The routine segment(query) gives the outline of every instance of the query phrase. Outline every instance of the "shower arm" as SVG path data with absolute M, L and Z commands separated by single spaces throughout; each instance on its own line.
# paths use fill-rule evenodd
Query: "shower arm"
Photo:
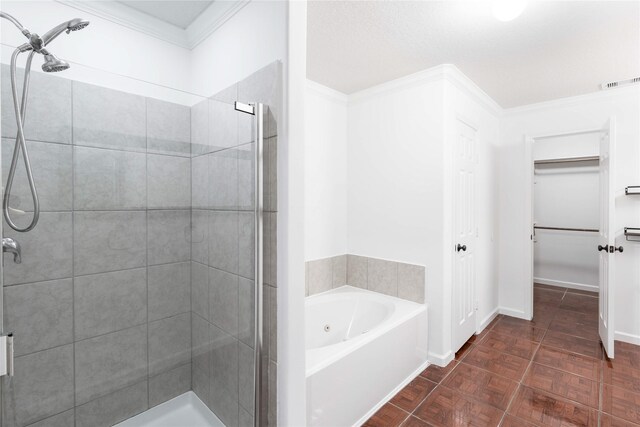
M 26 107 L 28 94 L 30 70 L 33 57 L 36 52 L 32 50 L 29 55 L 25 67 L 25 72 L 21 103 L 19 107 L 17 100 L 16 66 L 17 58 L 21 51 L 18 47 L 13 53 L 11 59 L 11 82 L 17 128 L 17 135 L 12 160 L 7 179 L 5 191 L 3 197 L 3 214 L 6 221 L 10 227 L 19 232 L 27 232 L 33 229 L 38 222 L 40 211 L 39 201 L 33 177 L 25 139 L 23 125 L 26 115 Z M 34 211 L 31 223 L 26 228 L 21 228 L 14 223 L 10 216 L 9 209 L 9 204 L 10 196 L 18 160 L 20 148 L 23 152 L 23 156 L 26 172 L 34 207 Z

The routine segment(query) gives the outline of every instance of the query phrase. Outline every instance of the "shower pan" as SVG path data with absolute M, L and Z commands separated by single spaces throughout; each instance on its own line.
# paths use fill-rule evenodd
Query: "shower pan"
M 233 426 L 276 425 L 275 397 L 276 357 L 276 172 L 282 72 L 280 62 L 273 63 L 214 95 L 204 96 L 89 67 L 65 51 L 75 73 L 51 74 L 69 66 L 51 53 L 48 46 L 59 34 L 87 27 L 88 21 L 74 19 L 58 26 L 40 37 L 24 29 L 18 20 L 2 12 L 30 41 L 20 46 L 2 45 L 6 59 L 15 50 L 10 64 L 1 65 L 3 195 L 5 220 L 2 234 L 8 245 L 2 268 L 2 334 L 14 336 L 13 376 L 2 376 L 2 427 L 39 425 L 148 427 L 172 425 Z M 34 54 L 43 54 L 42 72 L 29 72 Z M 89 38 L 102 28 L 98 20 L 86 31 Z M 29 53 L 23 65 L 17 59 L 22 52 Z M 81 37 L 68 40 L 83 43 Z

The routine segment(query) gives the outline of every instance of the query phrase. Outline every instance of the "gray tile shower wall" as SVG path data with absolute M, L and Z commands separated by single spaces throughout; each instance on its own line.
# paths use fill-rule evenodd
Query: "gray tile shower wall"
M 265 350 L 263 358 L 265 388 L 262 392 L 266 403 L 265 417 L 270 425 L 277 425 L 276 403 L 277 341 L 276 302 L 277 296 L 276 257 L 277 204 L 276 189 L 277 121 L 281 103 L 281 64 L 274 63 L 191 108 L 191 166 L 192 220 L 191 249 L 192 383 L 193 390 L 227 426 L 253 426 L 254 320 L 254 174 L 254 149 L 251 116 L 236 112 L 233 105 L 234 101 L 265 103 L 265 160 L 264 181 L 265 185 L 264 246 L 264 330 Z
M 42 209 L 39 225 L 30 233 L 14 233 L 5 223 L 5 235 L 17 239 L 22 244 L 23 264 L 15 264 L 6 256 L 4 266 L 4 327 L 16 335 L 16 376 L 10 381 L 2 380 L 2 426 L 109 426 L 192 389 L 192 336 L 192 311 L 208 318 L 197 303 L 208 304 L 197 295 L 191 296 L 191 274 L 198 284 L 203 280 L 191 253 L 198 243 L 191 241 L 192 202 L 191 197 L 191 108 L 38 73 L 32 73 L 26 134 Z M 4 181 L 14 143 L 15 133 L 7 66 L 2 66 L 2 139 Z M 30 220 L 31 202 L 23 170 L 19 166 L 10 205 L 27 213 L 12 213 L 20 225 Z M 195 364 L 199 363 L 197 346 L 193 351 Z
M 353 286 L 420 303 L 425 303 L 425 268 L 422 266 L 354 255 L 346 254 L 333 257 L 315 260 L 306 262 L 306 296 L 312 295 L 323 292 L 345 285 Z

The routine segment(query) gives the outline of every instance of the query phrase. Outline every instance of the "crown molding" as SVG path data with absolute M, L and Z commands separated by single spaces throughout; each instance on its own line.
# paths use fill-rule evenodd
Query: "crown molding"
M 502 112 L 506 116 L 513 116 L 553 108 L 569 107 L 574 105 L 583 104 L 586 102 L 595 102 L 605 100 L 609 98 L 627 95 L 640 96 L 640 83 L 635 83 L 630 85 L 583 94 L 569 97 L 561 98 L 506 109 Z
M 192 22 L 186 30 L 187 36 L 187 42 L 190 47 L 189 49 L 193 49 L 213 33 L 252 0 L 236 0 L 234 1 L 215 1 Z
M 441 80 L 445 80 L 452 84 L 474 99 L 495 115 L 501 116 L 504 109 L 453 64 L 442 64 L 437 66 L 369 88 L 354 93 L 348 96 L 349 103 L 356 103 L 362 100 L 378 96 L 395 90 L 408 89 L 420 85 Z
M 348 96 L 349 103 L 357 103 L 361 101 L 373 98 L 397 90 L 408 89 L 419 85 L 444 79 L 447 66 L 443 64 L 396 79 L 350 94 Z
M 219 28 L 236 13 L 248 4 L 251 0 L 223 1 L 215 1 L 197 17 L 187 29 L 183 29 L 120 3 L 111 1 L 56 0 L 57 2 L 118 24 L 189 50 L 194 48 Z
M 349 96 L 345 94 L 334 89 L 328 87 L 307 78 L 306 83 L 307 90 L 310 90 L 326 99 L 342 104 L 346 106 L 348 104 Z
M 447 80 L 454 85 L 481 104 L 495 115 L 500 116 L 503 114 L 504 109 L 483 90 L 453 64 L 444 64 L 444 75 Z

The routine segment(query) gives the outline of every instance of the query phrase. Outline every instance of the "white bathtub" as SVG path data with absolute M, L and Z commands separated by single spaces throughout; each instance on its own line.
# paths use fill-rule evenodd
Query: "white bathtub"
M 306 298 L 306 372 L 307 394 L 307 424 L 311 426 L 336 427 L 360 425 L 382 404 L 417 374 L 427 363 L 427 311 L 424 305 L 349 286 L 345 286 Z

